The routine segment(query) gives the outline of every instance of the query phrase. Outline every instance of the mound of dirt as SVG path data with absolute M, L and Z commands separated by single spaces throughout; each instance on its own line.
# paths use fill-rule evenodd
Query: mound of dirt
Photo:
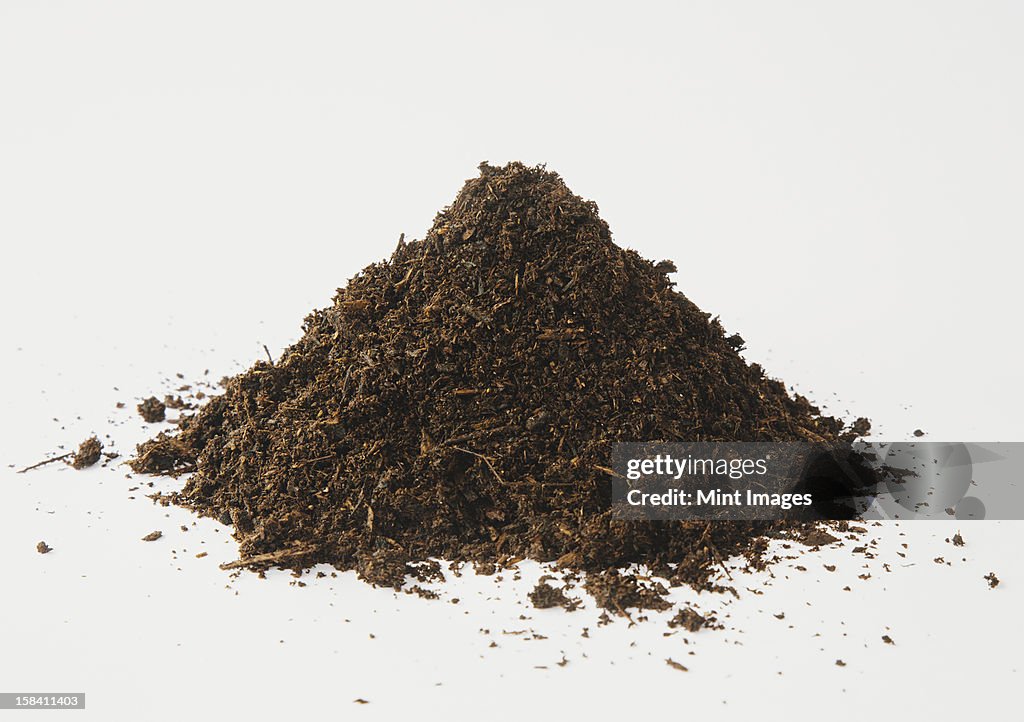
M 863 419 L 850 428 L 819 411 L 739 355 L 743 342 L 672 287 L 672 262 L 653 263 L 616 244 L 596 205 L 573 194 L 556 173 L 513 162 L 501 168 L 483 164 L 421 241 L 400 242 L 390 259 L 370 266 L 339 290 L 330 308 L 314 311 L 305 319 L 303 336 L 274 363 L 259 361 L 178 428 L 141 445 L 132 465 L 139 473 L 192 473 L 181 492 L 164 499 L 233 525 L 244 564 L 256 570 L 276 565 L 297 570 L 324 561 L 375 583 L 400 587 L 413 562 L 434 558 L 502 565 L 526 557 L 596 573 L 638 562 L 674 582 L 706 587 L 713 566 L 736 553 L 756 554 L 779 523 L 621 522 L 610 519 L 609 457 L 612 444 L 623 441 L 835 441 L 866 433 Z

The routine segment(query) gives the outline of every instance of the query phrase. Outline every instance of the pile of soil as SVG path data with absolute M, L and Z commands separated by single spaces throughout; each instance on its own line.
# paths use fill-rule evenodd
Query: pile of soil
M 672 262 L 653 263 L 615 244 L 595 204 L 573 194 L 557 174 L 513 162 L 501 168 L 483 164 L 421 241 L 400 242 L 389 260 L 369 266 L 338 291 L 331 306 L 306 317 L 303 336 L 274 363 L 259 361 L 178 428 L 141 445 L 132 467 L 142 473 L 191 474 L 181 492 L 164 499 L 233 525 L 244 564 L 255 569 L 277 566 L 299 570 L 322 561 L 378 584 L 400 587 L 417 562 L 433 558 L 505 565 L 526 557 L 596 574 L 640 562 L 672 582 L 707 588 L 714 566 L 734 554 L 756 554 L 781 523 L 622 522 L 611 519 L 609 461 L 612 443 L 629 441 L 834 441 L 866 434 L 864 419 L 847 428 L 740 357 L 743 342 L 672 287 Z M 610 587 L 610 578 L 597 574 L 590 587 Z

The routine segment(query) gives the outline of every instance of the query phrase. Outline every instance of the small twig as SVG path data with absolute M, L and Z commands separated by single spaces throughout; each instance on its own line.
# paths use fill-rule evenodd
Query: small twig
M 75 452 L 68 452 L 68 453 L 55 457 L 41 461 L 20 470 L 17 473 L 21 474 L 33 469 L 58 461 L 66 459 L 74 455 Z
M 454 450 L 469 454 L 482 460 L 483 460 L 501 485 L 506 485 L 505 481 L 502 478 L 491 462 L 489 458 L 476 452 L 456 446 L 449 446 Z
M 318 549 L 314 546 L 307 546 L 293 549 L 287 549 L 255 555 L 251 557 L 219 565 L 220 569 L 224 570 L 228 570 L 248 567 L 252 565 L 273 564 L 298 556 L 314 552 Z
M 271 365 L 275 365 L 275 362 L 266 344 L 262 344 L 265 351 L 269 361 Z
M 591 467 L 602 472 L 610 476 L 622 479 L 626 479 L 627 478 L 617 472 L 613 469 L 609 467 L 604 466 L 595 464 Z
M 514 428 L 514 424 L 506 424 L 500 426 L 474 430 L 466 433 L 443 441 L 434 448 L 441 449 L 445 447 L 451 448 L 455 448 L 455 445 L 484 436 L 488 436 L 497 433 L 504 433 Z
M 719 565 L 720 565 L 726 576 L 731 582 L 733 579 L 729 570 L 714 544 L 714 543 L 709 541 L 709 546 L 713 553 Z
M 698 543 L 699 544 L 706 541 L 708 548 L 711 552 L 716 562 L 719 564 L 729 580 L 732 581 L 732 577 L 730 572 L 724 561 L 719 554 L 717 549 L 710 537 L 711 524 L 709 521 L 705 527 L 704 531 L 701 538 Z

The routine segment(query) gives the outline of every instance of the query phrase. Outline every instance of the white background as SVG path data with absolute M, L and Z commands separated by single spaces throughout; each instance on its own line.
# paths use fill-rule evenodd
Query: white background
M 232 580 L 215 565 L 235 557 L 225 529 L 146 502 L 123 469 L 12 471 L 95 432 L 123 453 L 151 432 L 130 411 L 138 399 L 196 379 L 238 372 L 269 347 L 275 354 L 297 337 L 302 317 L 366 264 L 390 254 L 400 232 L 418 238 L 481 160 L 545 162 L 579 194 L 597 201 L 618 242 L 654 259 L 673 258 L 680 289 L 748 341 L 747 356 L 837 414 L 873 418 L 879 438 L 902 439 L 920 427 L 934 440 L 1010 441 L 1024 438 L 1019 329 L 1024 147 L 1024 6 L 1014 2 L 516 3 L 0 2 L 0 243 L 3 249 L 0 343 L 5 381 L 0 416 L 0 555 L 7 578 L 0 606 L 0 691 L 86 691 L 91 720 L 337 711 L 347 718 L 554 715 L 684 713 L 683 705 L 734 715 L 809 716 L 1010 714 L 1024 630 L 1012 611 L 1024 601 L 1016 523 L 967 523 L 967 547 L 956 551 L 943 541 L 955 527 L 920 523 L 871 530 L 891 553 L 873 562 L 870 581 L 850 554 L 829 552 L 840 568 L 829 574 L 816 554 L 781 565 L 770 588 L 724 607 L 725 598 L 677 594 L 730 615 L 726 632 L 664 637 L 664 620 L 596 629 L 594 608 L 569 615 L 518 606 L 539 570 L 526 564 L 520 582 L 462 578 L 434 603 L 367 587 L 347 575 L 298 588 L 286 574 Z M 528 628 L 549 638 L 529 641 L 502 632 Z M 993 569 L 1005 582 L 991 592 L 980 577 Z M 155 528 L 166 537 L 147 545 L 138 538 Z M 664 665 L 668 656 L 690 667 L 685 675 Z M 33 548 L 42 538 L 56 549 L 43 558 Z

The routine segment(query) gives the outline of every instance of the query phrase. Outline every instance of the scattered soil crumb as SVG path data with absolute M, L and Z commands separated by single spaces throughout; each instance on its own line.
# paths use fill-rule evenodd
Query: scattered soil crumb
M 162 532 L 157 530 L 150 533 L 141 538 L 142 541 L 151 542 L 160 539 L 162 536 Z
M 195 404 L 185 401 L 181 396 L 165 395 L 163 403 L 166 408 L 177 410 L 192 410 L 198 407 Z
M 627 616 L 626 608 L 634 607 L 641 611 L 646 609 L 659 611 L 671 608 L 672 604 L 664 598 L 669 591 L 660 583 L 643 584 L 636 574 L 623 574 L 614 569 L 588 575 L 583 587 L 593 596 L 600 607 L 623 616 Z
M 137 405 L 137 409 L 143 420 L 149 423 L 157 423 L 165 420 L 165 416 L 166 408 L 165 404 L 155 397 L 152 396 Z
M 45 541 L 41 541 L 36 545 L 36 549 L 39 554 L 46 554 L 52 551 L 52 547 L 50 547 Z
M 542 579 L 529 594 L 528 597 L 535 607 L 542 609 L 556 607 L 561 607 L 568 611 L 574 611 L 580 607 L 581 603 L 579 599 L 570 598 L 565 594 L 563 589 L 551 586 L 546 580 Z
M 984 576 L 984 579 L 987 581 L 990 588 L 995 588 L 1000 584 L 1000 580 L 993 571 Z
M 678 610 L 677 614 L 667 622 L 670 628 L 683 628 L 692 633 L 698 632 L 701 628 L 720 628 L 712 614 L 706 617 L 689 607 L 685 607 Z
M 839 541 L 839 538 L 824 530 L 816 527 L 803 530 L 795 535 L 796 540 L 808 546 L 816 547 L 817 546 L 825 546 L 833 543 Z
M 70 464 L 74 469 L 83 469 L 91 466 L 97 463 L 101 457 L 103 446 L 99 439 L 94 435 L 81 443 Z
M 684 672 L 688 672 L 688 668 L 680 663 L 675 661 L 671 658 L 667 658 L 665 661 L 667 665 L 676 670 Z
M 428 560 L 420 562 L 414 562 L 407 564 L 405 572 L 421 583 L 444 582 L 445 578 L 441 568 L 440 563 L 435 560 Z
M 434 600 L 439 598 L 440 595 L 435 591 L 424 588 L 418 585 L 415 585 L 404 590 L 406 594 L 415 594 L 422 598 Z

